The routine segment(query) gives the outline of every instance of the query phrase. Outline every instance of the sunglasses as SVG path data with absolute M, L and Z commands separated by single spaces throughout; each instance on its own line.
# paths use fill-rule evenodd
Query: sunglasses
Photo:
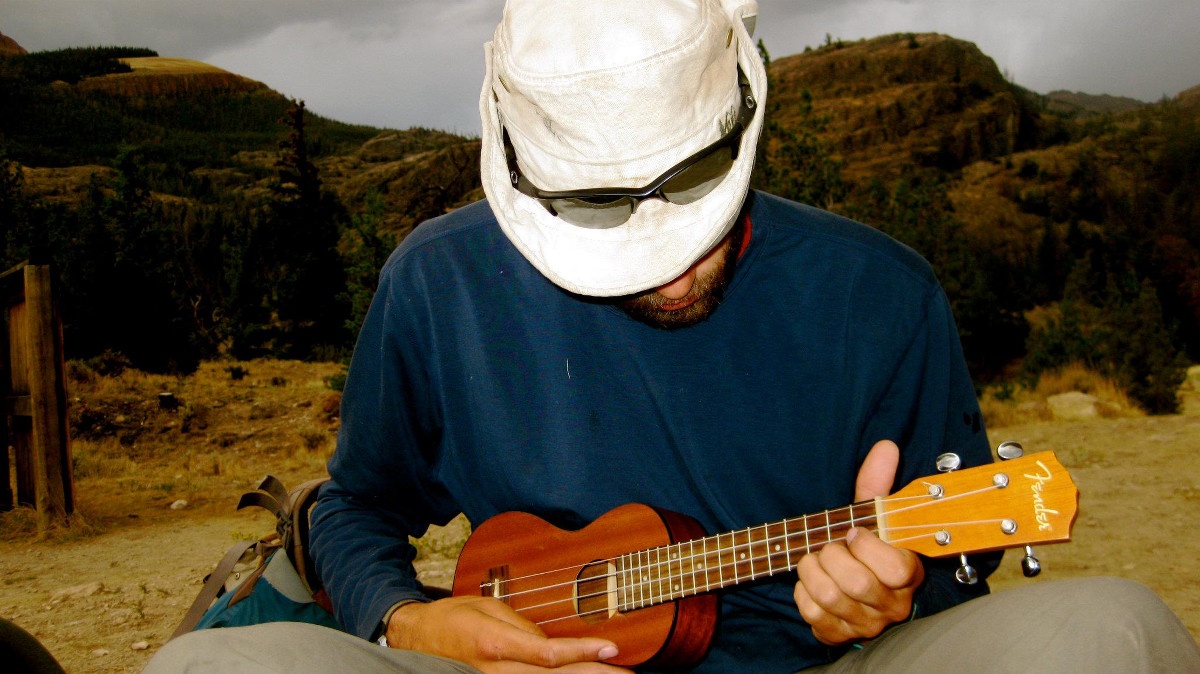
M 551 214 L 571 224 L 585 228 L 604 229 L 623 225 L 636 211 L 638 204 L 643 200 L 655 198 L 679 205 L 690 204 L 709 194 L 730 171 L 738 156 L 741 138 L 753 117 L 757 105 L 747 79 L 739 65 L 738 70 L 741 104 L 730 130 L 719 139 L 670 168 L 643 188 L 596 188 L 566 191 L 547 191 L 534 186 L 521 172 L 507 130 L 501 127 L 511 185 L 519 192 L 535 199 Z

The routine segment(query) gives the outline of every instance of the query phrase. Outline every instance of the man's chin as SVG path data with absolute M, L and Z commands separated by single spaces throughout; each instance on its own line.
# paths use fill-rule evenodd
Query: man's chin
M 715 294 L 707 294 L 688 305 L 677 309 L 664 309 L 659 307 L 647 296 L 641 296 L 624 301 L 620 305 L 625 312 L 634 319 L 656 328 L 668 330 L 678 329 L 692 326 L 704 321 L 716 311 L 721 302 Z

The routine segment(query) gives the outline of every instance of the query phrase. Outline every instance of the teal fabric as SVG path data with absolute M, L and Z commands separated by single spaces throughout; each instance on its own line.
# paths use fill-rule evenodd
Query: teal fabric
M 339 629 L 334 616 L 313 601 L 297 601 L 287 596 L 273 585 L 267 573 L 259 577 L 250 595 L 230 607 L 230 602 L 236 592 L 230 591 L 221 596 L 205 614 L 195 629 L 234 627 L 274 622 L 301 622 Z M 290 565 L 278 565 L 272 573 L 289 572 L 295 577 L 295 572 Z

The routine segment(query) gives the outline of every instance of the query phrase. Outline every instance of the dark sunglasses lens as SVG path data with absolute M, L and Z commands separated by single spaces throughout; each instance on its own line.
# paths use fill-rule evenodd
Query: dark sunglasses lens
M 550 205 L 559 218 L 575 226 L 594 229 L 606 229 L 624 224 L 633 213 L 635 200 L 631 197 L 592 197 L 588 198 L 569 198 L 549 200 Z
M 667 201 L 679 205 L 690 204 L 709 194 L 722 180 L 734 165 L 733 146 L 725 146 L 719 148 L 692 164 L 662 185 L 660 192 Z

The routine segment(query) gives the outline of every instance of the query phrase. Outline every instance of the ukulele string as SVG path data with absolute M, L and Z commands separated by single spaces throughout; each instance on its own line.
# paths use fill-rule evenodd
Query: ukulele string
M 786 520 L 782 523 L 803 519 L 806 525 L 802 530 L 775 535 L 759 540 L 747 539 L 745 543 L 734 542 L 731 547 L 722 547 L 719 538 L 723 536 L 733 537 L 735 532 L 699 539 L 706 542 L 713 539 L 717 547 L 712 551 L 705 549 L 698 553 L 694 551 L 696 540 L 688 541 L 631 553 L 625 556 L 660 554 L 674 546 L 680 553 L 684 544 L 688 545 L 691 554 L 646 563 L 588 578 L 588 582 L 601 582 L 616 577 L 638 577 L 634 583 L 622 586 L 622 592 L 650 589 L 648 599 L 626 601 L 625 605 L 642 604 L 636 608 L 653 605 L 726 585 L 725 569 L 734 568 L 732 581 L 753 580 L 761 576 L 794 569 L 797 563 L 790 563 L 777 569 L 769 568 L 763 573 L 754 572 L 751 558 L 751 574 L 738 579 L 736 566 L 747 561 L 734 558 L 727 561 L 722 560 L 722 552 L 735 556 L 738 548 L 751 548 L 755 545 L 767 546 L 782 539 L 786 545 L 794 537 L 824 530 L 829 534 L 835 529 L 850 529 L 861 521 L 874 520 L 876 515 L 855 517 L 847 521 L 807 527 L 807 521 L 812 515 Z M 914 504 L 892 510 L 885 514 L 900 513 L 974 495 L 998 488 L 994 484 L 980 489 L 947 496 L 931 501 L 928 495 L 884 498 L 886 502 L 919 501 Z M 610 594 L 610 589 L 558 599 L 519 608 L 518 611 L 530 611 Z M 958 522 L 932 523 L 889 528 L 889 531 L 957 527 L 994 523 L 1000 520 L 973 520 Z M 576 577 L 565 581 L 539 586 L 499 595 L 500 600 L 571 586 L 579 582 Z M 668 591 L 661 588 L 664 583 L 690 575 L 694 579 L 699 574 L 704 576 L 703 590 L 698 583 L 690 586 L 690 592 L 673 588 Z M 706 562 L 715 555 L 717 560 L 716 568 L 719 578 L 718 583 L 707 582 L 714 567 L 699 566 L 684 570 L 683 563 L 702 559 Z M 556 573 L 573 572 L 588 565 L 578 565 L 506 579 L 505 583 L 530 579 Z M 536 622 L 540 624 L 605 612 L 609 609 L 598 609 L 592 611 L 576 612 Z M 898 539 L 891 539 L 891 543 L 907 542 L 936 535 L 929 533 Z M 830 537 L 818 543 L 822 547 L 830 543 L 843 541 L 845 537 Z M 769 533 L 769 524 L 743 529 L 749 538 L 752 530 L 760 528 Z M 608 558 L 587 564 L 615 564 L 616 558 Z M 660 573 L 653 577 L 642 575 L 647 570 L 656 570 Z M 806 553 L 817 546 L 805 543 Z M 849 506 L 825 512 L 849 510 Z M 672 565 L 678 565 L 679 571 L 672 571 Z M 661 586 L 655 597 L 654 586 Z M 661 573 L 665 566 L 666 574 Z
M 722 546 L 719 539 L 722 535 L 732 537 L 734 532 L 698 539 L 705 542 L 705 547 L 699 552 L 695 551 L 696 539 L 627 554 L 626 557 L 660 555 L 667 550 L 668 558 L 638 564 L 627 569 L 622 569 L 588 578 L 587 582 L 598 582 L 621 577 L 639 577 L 635 582 L 622 586 L 627 593 L 631 588 L 645 588 L 663 584 L 674 578 L 704 574 L 706 579 L 715 570 L 721 579 L 716 583 L 705 582 L 703 591 L 695 584 L 691 593 L 696 594 L 714 587 L 723 587 L 726 582 L 725 571 L 747 561 L 734 558 L 724 561 L 721 556 L 736 555 L 737 549 L 766 545 L 783 540 L 785 544 L 790 538 L 824 529 L 831 533 L 835 529 L 849 528 L 862 521 L 873 520 L 875 515 L 852 518 L 848 521 L 810 527 L 800 531 L 788 532 L 784 535 L 771 535 L 759 540 L 749 539 L 743 543 L 734 542 L 732 546 Z M 574 573 L 585 566 L 600 564 L 616 564 L 617 558 L 609 558 L 574 566 L 504 579 L 505 584 L 517 582 L 556 573 Z M 496 595 L 500 600 L 572 586 L 579 582 L 578 577 L 558 582 Z M 531 610 L 548 607 L 555 604 L 602 596 L 611 591 L 605 590 L 523 607 L 517 610 Z M 796 564 L 789 564 L 781 567 L 769 569 L 764 573 L 754 572 L 743 578 L 752 580 L 761 576 L 794 569 Z M 715 556 L 717 560 L 716 566 L 702 566 L 684 570 L 682 564 L 700 559 L 707 561 Z M 686 596 L 686 592 L 674 590 L 668 592 L 658 592 L 660 596 L 640 603 L 656 604 L 666 600 L 662 595 L 675 594 Z M 688 545 L 690 554 L 669 558 L 669 549 L 673 547 L 682 552 L 682 545 Z M 654 578 L 642 576 L 644 571 L 651 570 L 661 571 L 665 566 L 666 574 L 658 573 Z M 749 537 L 752 530 L 761 528 L 769 532 L 768 524 L 742 529 Z M 844 537 L 829 537 L 821 545 L 842 541 Z M 709 539 L 715 541 L 715 550 L 706 550 Z M 728 580 L 740 580 L 734 572 Z M 681 568 L 676 572 L 671 571 L 672 564 Z

